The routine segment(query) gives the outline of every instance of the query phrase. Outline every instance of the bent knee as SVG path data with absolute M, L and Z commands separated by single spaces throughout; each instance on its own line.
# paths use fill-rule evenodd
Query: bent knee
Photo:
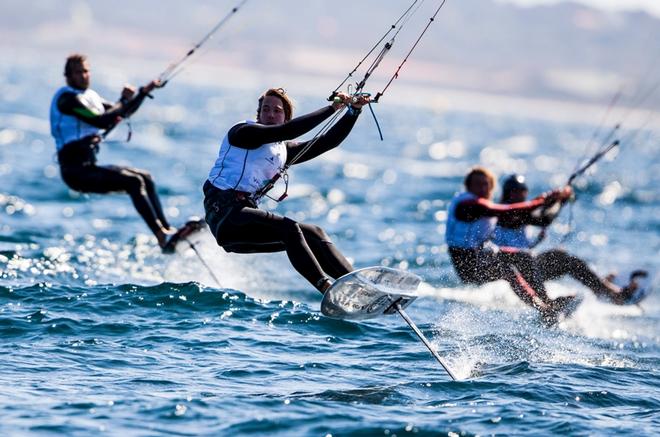
M 144 171 L 140 173 L 140 175 L 143 181 L 146 185 L 154 185 L 154 181 L 152 175 L 148 172 Z
M 312 227 L 314 231 L 313 231 L 316 236 L 320 239 L 324 241 L 331 242 L 331 238 L 330 237 L 325 231 L 325 230 L 318 226 L 314 225 Z
M 133 175 L 125 175 L 124 182 L 125 187 L 126 191 L 130 193 L 144 191 L 146 186 L 145 181 L 141 175 L 131 174 Z
M 303 232 L 306 237 L 312 236 L 320 240 L 325 242 L 332 243 L 330 236 L 326 232 L 325 230 L 320 227 L 316 225 L 303 224 L 299 226 L 303 229 Z
M 285 216 L 283 220 L 284 226 L 284 232 L 289 238 L 293 237 L 298 238 L 302 237 L 302 231 L 301 227 L 299 223 Z

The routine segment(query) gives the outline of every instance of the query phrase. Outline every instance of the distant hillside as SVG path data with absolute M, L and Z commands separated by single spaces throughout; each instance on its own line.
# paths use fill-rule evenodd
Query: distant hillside
M 609 14 L 572 3 L 530 8 L 523 8 L 490 0 L 449 0 L 405 70 L 408 80 L 446 87 L 534 97 L 602 102 L 610 98 L 621 84 L 626 84 L 630 100 L 638 82 L 651 67 L 655 68 L 653 77 L 641 82 L 647 87 L 660 76 L 660 65 L 654 64 L 660 57 L 660 20 L 644 13 Z M 3 0 L 0 22 L 0 46 L 7 50 L 28 47 L 33 49 L 103 51 L 111 53 L 170 58 L 198 40 L 236 1 L 198 0 L 191 2 L 165 0 L 90 2 L 79 0 L 43 0 L 31 5 L 29 14 L 25 12 L 25 1 Z M 225 61 L 249 68 L 270 69 L 289 69 L 336 74 L 349 68 L 389 26 L 410 1 L 355 0 L 249 1 L 218 38 L 223 50 L 231 54 Z M 407 30 L 400 37 L 388 61 L 391 68 L 428 20 L 435 3 L 427 1 Z M 656 97 L 647 104 L 660 109 L 660 98 Z

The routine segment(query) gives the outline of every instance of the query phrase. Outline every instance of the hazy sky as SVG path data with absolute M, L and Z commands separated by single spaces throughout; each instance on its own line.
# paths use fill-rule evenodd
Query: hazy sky
M 449 90 L 455 91 L 450 105 L 484 109 L 484 95 L 605 104 L 623 84 L 631 101 L 652 68 L 657 73 L 660 56 L 660 27 L 655 17 L 596 13 L 559 7 L 551 13 L 543 9 L 521 11 L 512 5 L 555 5 L 565 0 L 449 0 L 437 26 L 432 28 L 404 68 L 403 78 L 392 89 L 407 100 L 413 94 L 425 94 L 426 101 L 438 107 L 448 100 Z M 0 0 L 0 59 L 6 66 L 22 62 L 51 68 L 47 74 L 55 86 L 61 82 L 61 60 L 73 50 L 90 55 L 99 83 L 141 82 L 186 52 L 237 0 L 198 0 L 190 3 L 177 0 L 116 0 L 107 3 L 90 0 L 40 0 L 27 15 L 24 0 Z M 364 46 L 382 35 L 381 29 L 411 1 L 353 0 L 307 0 L 293 18 L 288 7 L 292 0 L 253 1 L 201 51 L 177 81 L 196 85 L 241 87 L 253 90 L 275 82 L 311 95 L 335 86 L 364 54 Z M 412 43 L 414 25 L 428 22 L 423 9 L 383 65 L 373 82 L 386 82 L 407 49 L 406 38 Z M 349 33 L 351 21 L 340 18 L 347 7 L 357 16 L 370 16 L 359 36 Z M 660 9 L 660 0 L 573 0 L 594 5 L 647 3 Z M 491 107 L 498 112 L 502 106 L 524 107 L 519 102 L 491 100 Z M 648 100 L 649 107 L 660 108 L 660 96 Z M 489 13 L 475 15 L 475 4 Z M 525 107 L 524 113 L 541 111 Z M 425 4 L 431 10 L 435 1 Z M 547 108 L 547 101 L 538 105 Z
M 654 14 L 660 16 L 660 0 L 569 0 L 575 2 L 587 4 L 593 6 L 611 10 L 625 10 L 642 9 Z M 536 5 L 546 3 L 557 3 L 568 0 L 500 0 L 523 5 Z

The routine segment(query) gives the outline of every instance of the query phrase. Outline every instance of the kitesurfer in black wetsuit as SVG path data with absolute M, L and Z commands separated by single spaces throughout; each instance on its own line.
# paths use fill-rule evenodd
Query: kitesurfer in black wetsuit
M 100 166 L 96 164 L 96 158 L 102 138 L 102 131 L 111 129 L 122 119 L 135 113 L 149 93 L 160 85 L 158 80 L 151 81 L 136 92 L 135 87 L 125 86 L 117 103 L 111 103 L 103 99 L 89 87 L 91 76 L 89 63 L 85 55 L 73 54 L 66 59 L 64 75 L 68 84 L 58 90 L 52 100 L 50 112 L 51 133 L 55 140 L 62 179 L 73 190 L 85 193 L 96 193 L 125 192 L 129 194 L 137 211 L 153 233 L 164 252 L 173 252 L 177 242 L 198 228 L 200 224 L 192 220 L 178 230 L 170 226 L 165 216 L 151 175 L 145 170 L 114 165 Z
M 529 252 L 544 236 L 545 228 L 550 225 L 556 215 L 544 214 L 542 210 L 537 210 L 538 214 L 528 211 L 508 215 L 498 218 L 492 237 L 493 243 L 502 249 L 511 252 L 519 252 L 530 253 L 533 259 L 534 273 L 540 282 L 545 282 L 568 275 L 592 290 L 595 295 L 610 302 L 621 305 L 629 303 L 635 294 L 637 288 L 636 279 L 647 274 L 642 270 L 634 271 L 629 279 L 630 283 L 624 287 L 619 287 L 605 278 L 600 278 L 588 265 L 585 261 L 558 248 L 552 249 L 536 254 Z M 527 201 L 528 189 L 523 176 L 514 174 L 507 177 L 503 182 L 501 204 L 515 204 Z M 527 231 L 530 226 L 541 227 L 541 232 L 535 241 L 529 238 Z M 571 193 L 570 187 L 566 187 L 567 195 Z
M 352 271 L 353 267 L 334 245 L 327 234 L 318 226 L 297 222 L 287 217 L 259 209 L 254 197 L 270 180 L 295 159 L 295 164 L 308 161 L 338 146 L 349 134 L 361 111 L 361 107 L 369 101 L 367 96 L 350 97 L 342 93 L 337 96 L 332 104 L 311 113 L 293 118 L 293 105 L 282 88 L 267 90 L 258 100 L 256 121 L 244 121 L 233 126 L 224 138 L 216 161 L 204 185 L 206 220 L 218 244 L 228 252 L 243 253 L 286 252 L 294 268 L 322 293 L 333 283 L 328 277 L 337 278 Z M 300 153 L 309 145 L 309 141 L 298 142 L 290 141 L 308 132 L 347 105 L 347 112 L 326 133 L 314 139 L 310 149 Z

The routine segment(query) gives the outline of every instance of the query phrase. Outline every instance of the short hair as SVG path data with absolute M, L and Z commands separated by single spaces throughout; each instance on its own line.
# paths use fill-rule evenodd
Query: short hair
M 286 91 L 282 88 L 270 88 L 261 95 L 258 101 L 257 116 L 258 120 L 261 111 L 263 102 L 266 96 L 274 96 L 279 98 L 282 102 L 285 115 L 285 122 L 291 121 L 293 114 L 293 103 L 291 99 L 286 95 Z
M 83 54 L 77 53 L 73 53 L 67 57 L 65 64 L 64 71 L 64 75 L 68 77 L 73 69 L 74 65 L 79 65 L 87 60 L 87 56 Z
M 496 183 L 496 179 L 494 173 L 484 167 L 480 166 L 472 167 L 465 177 L 464 180 L 464 184 L 465 188 L 469 188 L 471 181 L 473 176 L 478 174 L 486 177 L 490 185 L 491 191 L 495 189 Z

